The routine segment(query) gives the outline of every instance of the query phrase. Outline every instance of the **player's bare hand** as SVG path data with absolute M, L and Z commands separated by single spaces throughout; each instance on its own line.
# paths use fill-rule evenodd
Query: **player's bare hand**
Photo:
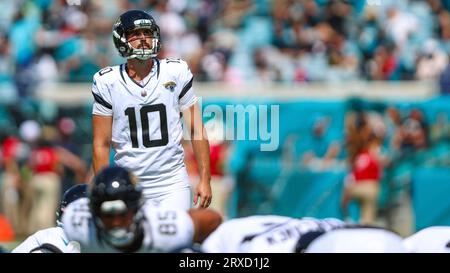
M 202 208 L 207 208 L 210 206 L 212 198 L 212 193 L 210 184 L 208 182 L 200 181 L 195 190 L 194 199 L 194 205 L 198 205 L 196 204 L 199 203 L 199 207 Z

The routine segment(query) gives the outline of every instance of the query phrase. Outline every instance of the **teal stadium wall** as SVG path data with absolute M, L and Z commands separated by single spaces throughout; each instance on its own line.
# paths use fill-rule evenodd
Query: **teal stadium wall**
M 259 152 L 260 141 L 235 141 L 236 148 L 227 168 L 236 177 L 236 189 L 229 208 L 230 217 L 244 216 L 255 214 L 275 214 L 299 217 L 305 216 L 318 217 L 343 217 L 339 208 L 339 202 L 343 187 L 343 181 L 347 171 L 341 168 L 325 172 L 315 172 L 301 169 L 298 165 L 286 164 L 282 156 L 283 145 L 290 134 L 294 133 L 301 136 L 295 143 L 293 153 L 299 155 L 314 144 L 308 133 L 313 120 L 319 116 L 331 116 L 332 120 L 328 138 L 342 141 L 344 137 L 344 117 L 348 111 L 361 109 L 378 111 L 392 105 L 405 112 L 413 108 L 419 108 L 424 111 L 428 124 L 434 123 L 438 114 L 443 113 L 450 117 L 450 97 L 435 97 L 430 99 L 414 102 L 382 102 L 363 99 L 348 99 L 328 101 L 306 101 L 302 100 L 285 102 L 281 101 L 262 100 L 258 102 L 241 100 L 207 100 L 203 102 L 205 106 L 212 103 L 224 107 L 228 104 L 250 104 L 266 103 L 270 105 L 280 105 L 280 148 L 272 152 Z M 412 198 L 416 230 L 432 225 L 450 225 L 450 174 L 450 147 L 448 139 L 433 144 L 428 150 L 397 161 L 390 169 L 385 171 L 382 183 L 382 190 L 379 201 L 380 209 L 388 209 L 405 190 Z M 357 208 L 351 208 L 352 219 L 357 220 Z M 256 117 L 246 116 L 246 123 Z M 346 157 L 344 152 L 340 158 Z

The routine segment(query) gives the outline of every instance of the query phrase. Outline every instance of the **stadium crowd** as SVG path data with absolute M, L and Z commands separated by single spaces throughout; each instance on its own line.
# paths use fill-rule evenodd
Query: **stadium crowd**
M 22 0 L 2 3 L 0 26 L 0 75 L 3 101 L 11 101 L 20 96 L 32 94 L 36 83 L 62 81 L 75 82 L 80 81 L 89 82 L 96 71 L 105 66 L 122 62 L 111 42 L 111 26 L 117 15 L 125 10 L 135 8 L 149 10 L 161 27 L 163 46 L 160 57 L 180 57 L 188 62 L 197 81 L 223 81 L 238 84 L 250 81 L 293 83 L 297 82 L 320 81 L 334 82 L 363 79 L 370 80 L 436 80 L 443 73 L 442 82 L 448 82 L 448 55 L 450 51 L 450 2 L 437 0 L 418 1 L 410 0 L 395 1 L 391 0 L 367 1 L 316 0 L 236 1 L 188 0 L 179 1 L 169 0 L 128 1 L 84 0 L 74 1 L 58 0 Z

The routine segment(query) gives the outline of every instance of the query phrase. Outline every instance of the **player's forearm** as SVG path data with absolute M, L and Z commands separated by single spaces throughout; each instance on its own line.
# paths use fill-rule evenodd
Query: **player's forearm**
M 200 181 L 205 181 L 209 182 L 211 177 L 210 168 L 210 156 L 209 143 L 207 139 L 203 139 L 201 140 L 193 140 L 191 141 L 193 148 L 194 154 L 197 162 L 200 179 Z
M 105 116 L 93 115 L 92 123 L 93 131 L 93 165 L 94 173 L 96 174 L 103 168 L 109 165 L 109 155 L 111 142 L 112 130 L 112 116 Z
M 109 155 L 110 149 L 108 144 L 108 146 L 104 145 L 99 145 L 101 146 L 94 146 L 93 149 L 93 163 L 94 173 L 97 174 L 100 170 L 109 165 Z
M 204 181 L 209 183 L 210 179 L 210 154 L 208 137 L 202 121 L 202 116 L 198 104 L 195 104 L 183 112 L 184 119 L 190 131 L 191 142 L 192 144 L 193 150 L 197 163 L 200 179 L 200 183 Z

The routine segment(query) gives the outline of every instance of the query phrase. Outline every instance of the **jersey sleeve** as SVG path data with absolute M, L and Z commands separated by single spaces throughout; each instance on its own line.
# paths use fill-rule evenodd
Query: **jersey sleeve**
M 69 242 L 62 228 L 60 227 L 54 227 L 52 228 L 44 229 L 37 232 L 30 236 L 12 251 L 14 253 L 60 253 L 58 252 L 67 253 L 79 253 L 80 251 L 76 247 L 74 242 Z
M 10 252 L 15 253 L 30 253 L 31 250 L 39 246 L 40 245 L 39 242 L 36 237 L 36 233 L 32 235 L 31 235 L 24 241 Z
M 179 91 L 178 96 L 179 106 L 181 111 L 183 111 L 190 107 L 197 102 L 198 98 L 195 94 L 193 87 L 193 75 L 188 66 L 186 62 L 182 61 L 181 62 L 180 67 L 179 82 L 182 86 Z
M 194 234 L 194 226 L 190 216 L 186 211 L 178 210 L 156 209 L 151 210 L 151 230 L 147 231 L 151 233 L 153 238 L 153 243 L 151 247 L 154 250 L 164 252 L 169 252 L 192 245 Z
M 94 100 L 93 109 L 92 113 L 95 115 L 108 116 L 112 116 L 113 112 L 112 107 L 112 101 L 110 92 L 107 85 L 101 81 L 101 74 L 103 70 L 101 70 L 93 76 L 93 80 L 92 89 L 91 89 Z

